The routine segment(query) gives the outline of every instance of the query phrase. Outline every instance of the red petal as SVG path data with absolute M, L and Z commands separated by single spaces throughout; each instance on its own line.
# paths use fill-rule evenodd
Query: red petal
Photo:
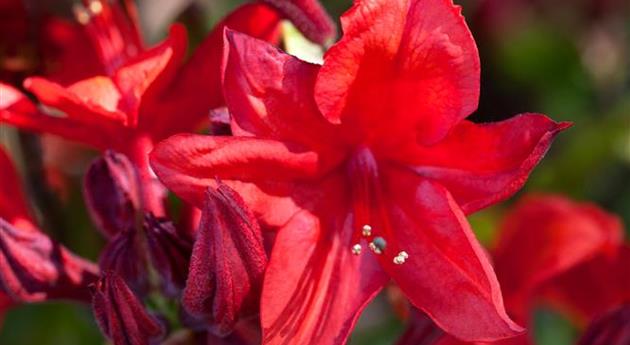
M 322 45 L 328 44 L 335 38 L 336 32 L 335 25 L 321 4 L 316 0 L 262 0 L 266 3 L 275 8 L 294 24 L 307 38 Z
M 246 135 L 295 142 L 310 147 L 320 147 L 324 145 L 335 147 L 334 127 L 321 116 L 313 97 L 313 89 L 319 66 L 307 63 L 284 53 L 267 43 L 227 29 L 225 37 L 226 53 L 224 72 L 224 94 L 234 120 L 233 133 L 240 136 Z
M 0 218 L 3 218 L 13 225 L 26 231 L 36 230 L 24 193 L 21 187 L 22 185 L 16 170 L 9 157 L 0 146 Z
M 128 61 L 116 71 L 113 80 L 121 91 L 124 101 L 122 108 L 129 114 L 135 114 L 140 110 L 139 119 L 130 118 L 131 125 L 135 125 L 135 120 L 143 124 L 153 125 L 161 119 L 156 119 L 155 114 L 160 110 L 158 102 L 163 93 L 174 79 L 186 52 L 187 42 L 186 32 L 183 26 L 178 23 L 171 27 L 169 35 L 161 44 L 139 55 Z
M 0 218 L 0 288 L 16 301 L 25 302 L 35 302 L 57 298 L 68 298 L 81 301 L 85 301 L 88 297 L 87 285 L 95 280 L 98 269 L 94 264 L 76 256 L 41 232 L 37 231 L 25 231 L 14 227 Z
M 563 310 L 577 322 L 583 324 L 612 308 L 626 302 L 630 301 L 630 246 L 624 244 L 615 255 L 600 255 L 595 258 L 575 267 L 554 279 L 541 289 L 546 300 Z
M 155 318 L 148 314 L 139 298 L 131 291 L 122 278 L 109 271 L 96 284 L 93 299 L 93 311 L 96 319 L 103 333 L 116 345 L 147 345 L 155 343 L 164 333 L 163 327 Z
M 392 230 L 387 239 L 387 251 L 379 257 L 384 268 L 416 307 L 427 313 L 439 327 L 449 334 L 466 341 L 493 341 L 518 335 L 524 330 L 509 319 L 504 308 L 499 285 L 486 254 L 476 239 L 461 210 L 446 189 L 434 183 L 415 176 L 410 172 L 401 172 L 388 169 L 385 177 L 389 208 L 389 218 Z M 402 251 L 409 253 L 406 262 L 401 265 L 394 264 L 392 259 Z
M 159 126 L 165 131 L 161 135 L 165 136 L 180 132 L 189 132 L 197 127 L 202 120 L 206 119 L 209 110 L 224 105 L 221 87 L 221 65 L 223 54 L 223 32 L 226 26 L 252 36 L 272 42 L 278 41 L 279 16 L 265 4 L 247 4 L 238 8 L 218 24 L 196 50 L 190 60 L 183 66 L 169 91 L 172 99 L 177 101 L 162 104 L 162 113 L 170 115 L 176 113 L 183 116 L 173 117 L 174 121 L 168 121 L 168 125 Z
M 42 78 L 35 77 L 27 79 L 24 83 L 25 88 L 36 95 L 42 104 L 60 110 L 65 113 L 67 117 L 82 123 L 97 125 L 112 130 L 127 123 L 127 115 L 119 111 L 118 107 L 121 97 L 115 86 L 109 78 L 98 76 L 78 82 L 67 88 Z
M 330 170 L 338 162 L 339 158 L 323 160 L 316 152 L 304 150 L 289 144 L 277 141 L 239 137 L 217 137 L 181 134 L 172 137 L 157 145 L 151 156 L 151 165 L 162 182 L 179 196 L 199 207 L 203 204 L 205 190 L 210 186 L 214 186 L 217 177 L 224 181 L 251 182 L 259 183 L 262 188 L 268 182 L 282 183 L 315 180 Z M 236 188 L 239 193 L 245 197 L 242 189 Z
M 468 214 L 508 198 L 522 187 L 531 171 L 545 155 L 555 135 L 571 125 L 567 123 L 557 123 L 540 114 L 525 114 L 500 122 L 480 125 L 465 121 L 455 127 L 443 141 L 431 147 L 416 145 L 410 150 L 403 149 L 390 153 L 399 157 L 393 158 L 414 166 L 419 175 L 435 180 L 448 189 L 462 209 Z
M 521 322 L 526 322 L 530 317 L 530 302 L 535 289 L 541 284 L 573 267 L 607 251 L 612 247 L 621 244 L 623 236 L 623 228 L 619 219 L 615 216 L 606 213 L 592 204 L 579 204 L 559 196 L 538 196 L 523 199 L 506 219 L 502 227 L 498 244 L 494 253 L 497 275 L 501 283 L 508 309 L 511 315 Z
M 434 143 L 445 136 L 452 127 L 475 110 L 478 102 L 480 65 L 476 45 L 460 13 L 460 9 L 449 0 L 360 0 L 342 18 L 344 37 L 328 51 L 316 87 L 316 100 L 325 117 L 335 123 L 344 122 L 363 131 L 372 141 L 387 145 L 383 140 L 395 141 L 400 138 L 391 138 L 391 133 L 408 136 L 418 135 L 420 142 L 427 144 Z
M 96 126 L 79 122 L 73 119 L 48 116 L 40 113 L 33 103 L 23 94 L 18 90 L 6 84 L 0 83 L 0 122 L 4 122 L 15 126 L 22 129 L 45 133 L 49 133 L 59 135 L 68 139 L 73 140 L 93 146 L 101 149 L 119 144 L 116 140 L 118 138 L 109 136 L 102 128 L 95 130 Z
M 214 333 L 224 335 L 231 332 L 240 316 L 258 312 L 258 304 L 263 275 L 267 262 L 261 231 L 257 221 L 238 194 L 225 185 L 221 183 L 216 190 L 209 189 L 201 223 L 195 243 L 191 260 L 190 271 L 182 300 L 183 305 L 190 314 L 206 319 Z
M 263 344 L 268 345 L 293 343 L 298 344 L 345 344 L 348 336 L 364 307 L 380 290 L 388 280 L 372 255 L 353 256 L 351 252 L 351 243 L 352 228 L 350 219 L 325 215 L 315 216 L 305 211 L 295 216 L 277 235 L 269 265 L 266 271 L 261 304 L 261 317 L 263 329 Z M 336 215 L 347 215 L 349 213 L 330 205 Z

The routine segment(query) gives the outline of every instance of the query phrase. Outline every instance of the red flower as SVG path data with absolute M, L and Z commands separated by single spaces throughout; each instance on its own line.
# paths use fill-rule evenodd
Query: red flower
M 261 41 L 228 30 L 224 83 L 226 102 L 234 118 L 233 131 L 237 137 L 211 137 L 180 134 L 158 145 L 152 155 L 152 164 L 161 181 L 183 198 L 201 206 L 206 188 L 215 185 L 216 176 L 240 193 L 265 226 L 279 229 L 264 280 L 261 309 L 264 343 L 343 344 L 362 309 L 391 276 L 415 306 L 424 310 L 446 331 L 465 340 L 489 341 L 513 336 L 523 331 L 505 314 L 499 286 L 486 256 L 465 219 L 466 214 L 505 199 L 521 187 L 558 132 L 569 126 L 565 123 L 556 123 L 541 115 L 527 113 L 499 123 L 478 125 L 463 119 L 476 108 L 479 89 L 479 62 L 475 44 L 458 8 L 447 0 L 360 1 L 342 17 L 344 37 L 327 52 L 323 66 L 308 64 L 283 53 Z
M 630 302 L 630 245 L 626 244 L 620 246 L 615 253 L 597 256 L 574 267 L 551 280 L 541 288 L 541 298 L 564 312 L 579 326 L 585 326 L 594 319 L 614 308 Z
M 551 280 L 573 268 L 593 260 L 597 257 L 616 252 L 623 239 L 623 227 L 619 218 L 602 210 L 598 206 L 588 203 L 577 203 L 562 196 L 546 195 L 525 197 L 505 219 L 496 248 L 493 252 L 496 272 L 502 287 L 508 311 L 517 321 L 525 323 L 529 319 L 535 296 L 541 293 L 540 288 Z M 571 286 L 573 290 L 579 290 L 581 284 Z

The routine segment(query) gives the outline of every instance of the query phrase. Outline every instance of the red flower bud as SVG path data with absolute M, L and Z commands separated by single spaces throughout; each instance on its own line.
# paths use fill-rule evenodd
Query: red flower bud
M 630 305 L 627 304 L 606 313 L 592 322 L 580 340 L 578 345 L 621 345 L 630 344 Z
M 239 195 L 224 184 L 219 184 L 217 189 L 208 189 L 206 194 L 207 198 L 203 212 L 201 223 L 193 249 L 188 280 L 184 291 L 183 302 L 184 308 L 193 315 L 204 318 L 208 321 L 214 333 L 225 334 L 231 332 L 240 314 L 251 312 L 257 308 L 263 273 L 267 262 L 261 233 L 258 223 Z
M 156 218 L 150 214 L 145 215 L 144 228 L 146 235 L 150 255 L 153 266 L 161 276 L 163 290 L 166 295 L 173 296 L 178 296 L 184 287 L 188 271 L 189 262 L 192 249 L 192 240 L 187 235 L 183 234 L 168 220 Z
M 115 345 L 145 345 L 157 343 L 164 333 L 164 326 L 146 311 L 142 303 L 138 298 L 129 288 L 120 276 L 112 272 L 108 272 L 94 285 L 93 300 L 93 312 L 101 330 Z
M 98 270 L 95 265 L 74 255 L 67 249 L 44 234 L 38 231 L 24 231 L 16 228 L 0 217 L 0 289 L 15 301 L 26 302 L 37 302 L 55 298 L 66 298 L 78 300 L 89 300 L 89 291 L 87 286 L 96 279 Z
M 148 292 L 149 287 L 147 267 L 147 257 L 141 245 L 140 238 L 138 232 L 134 227 L 120 233 L 110 241 L 101 254 L 99 261 L 99 265 L 103 271 L 111 271 L 115 272 L 123 278 L 135 292 L 142 295 Z
M 84 194 L 87 206 L 94 221 L 102 232 L 109 238 L 119 233 L 135 226 L 136 214 L 139 204 L 139 196 L 138 177 L 136 169 L 125 155 L 108 150 L 104 155 L 93 162 L 85 175 L 84 184 Z

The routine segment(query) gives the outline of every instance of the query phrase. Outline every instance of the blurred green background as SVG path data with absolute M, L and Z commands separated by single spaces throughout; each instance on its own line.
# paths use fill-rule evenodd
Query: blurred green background
M 558 137 L 547 157 L 534 172 L 524 190 L 510 201 L 470 217 L 473 227 L 484 244 L 491 246 L 497 226 L 507 208 L 525 192 L 558 192 L 582 200 L 591 200 L 622 217 L 630 225 L 630 91 L 630 7 L 627 0 L 560 0 L 552 1 L 520 0 L 465 0 L 455 2 L 463 6 L 465 15 L 478 44 L 482 61 L 482 93 L 479 110 L 472 116 L 475 121 L 496 121 L 523 112 L 543 112 L 554 119 L 574 122 L 575 126 Z M 0 333 L 0 345 L 66 345 L 99 344 L 103 341 L 87 307 L 55 303 L 20 307 L 10 312 Z M 153 41 L 160 40 L 169 22 L 177 19 L 185 22 L 191 31 L 193 43 L 200 41 L 211 25 L 239 3 L 231 0 L 188 1 L 184 0 L 145 0 L 138 3 L 146 37 Z M 83 206 L 80 191 L 80 174 L 89 160 L 87 155 L 59 168 L 66 188 L 59 209 L 64 218 L 46 229 L 70 248 L 89 258 L 96 259 L 102 242 L 90 223 Z M 382 295 L 364 314 L 352 338 L 351 344 L 391 344 L 404 327 L 397 319 Z M 549 310 L 540 310 L 536 313 L 534 335 L 541 345 L 561 345 L 574 343 L 577 333 L 561 316 Z M 349 0 L 324 0 L 324 4 L 335 19 L 351 5 Z M 68 15 L 68 1 L 41 1 L 58 13 Z M 11 130 L 2 127 L 3 140 L 10 142 L 16 137 Z

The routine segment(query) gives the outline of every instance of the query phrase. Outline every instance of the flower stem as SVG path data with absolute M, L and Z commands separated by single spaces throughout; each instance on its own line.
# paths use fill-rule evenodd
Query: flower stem
M 163 199 L 165 195 L 165 189 L 155 177 L 149 163 L 149 154 L 153 148 L 153 140 L 148 136 L 138 135 L 132 143 L 127 154 L 138 170 L 140 185 L 141 200 L 144 211 L 152 213 L 155 217 L 161 217 L 165 216 L 165 211 Z

